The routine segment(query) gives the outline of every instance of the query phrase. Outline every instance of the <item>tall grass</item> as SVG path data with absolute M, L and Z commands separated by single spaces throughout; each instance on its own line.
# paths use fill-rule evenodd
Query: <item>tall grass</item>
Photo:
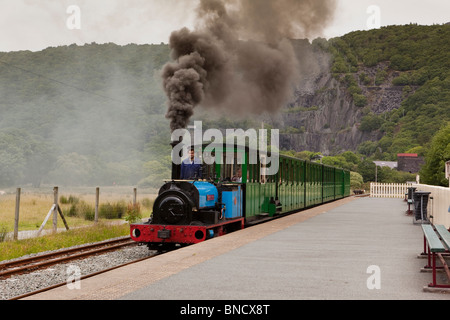
M 95 188 L 71 189 L 65 192 L 66 189 L 60 188 L 60 196 L 59 200 L 61 208 L 70 227 L 92 225 L 95 212 Z M 51 188 L 43 188 L 38 190 L 22 188 L 19 223 L 19 231 L 36 230 L 40 227 L 53 203 L 53 196 Z M 101 188 L 100 196 L 99 215 L 100 220 L 105 219 L 126 219 L 128 205 L 132 202 L 132 192 L 124 193 L 132 188 L 119 189 L 118 188 Z M 11 189 L 11 193 L 0 196 L 0 225 L 10 232 L 14 229 L 15 195 Z M 140 205 L 140 213 L 142 217 L 150 217 L 155 194 L 147 193 L 146 196 L 142 195 L 138 202 Z M 58 228 L 64 228 L 62 221 L 58 216 Z M 51 219 L 46 224 L 45 229 L 52 229 Z M 109 212 L 106 208 L 112 208 Z
M 1 242 L 5 241 L 8 231 L 7 227 L 0 225 L 0 242 Z
M 64 215 L 70 217 L 77 217 L 82 218 L 88 221 L 93 221 L 95 217 L 95 210 L 93 206 L 88 204 L 84 201 L 78 201 L 78 202 L 71 204 L 71 206 L 63 211 Z
M 127 205 L 125 201 L 121 200 L 122 201 L 112 202 L 113 203 L 108 202 L 100 205 L 99 208 L 99 217 L 101 217 L 107 219 L 122 219 L 126 213 L 127 211 Z
M 131 203 L 127 205 L 127 203 L 123 200 L 115 202 L 109 202 L 100 204 L 99 209 L 99 219 L 126 219 L 128 222 L 127 216 L 130 214 L 134 216 L 140 214 L 140 205 L 133 206 Z M 79 200 L 72 203 L 70 207 L 64 210 L 64 215 L 71 217 L 76 217 L 83 218 L 86 220 L 91 221 L 95 220 L 95 210 L 94 206 L 89 204 L 84 201 L 79 201 Z

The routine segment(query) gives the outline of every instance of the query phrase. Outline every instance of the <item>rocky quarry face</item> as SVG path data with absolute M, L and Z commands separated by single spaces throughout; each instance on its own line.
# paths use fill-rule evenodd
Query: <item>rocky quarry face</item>
M 378 132 L 364 132 L 358 129 L 362 117 L 370 112 L 379 114 L 399 108 L 403 99 L 403 87 L 392 86 L 392 81 L 396 76 L 395 72 L 389 71 L 387 63 L 370 68 L 365 67 L 356 73 L 351 74 L 356 80 L 367 100 L 365 108 L 356 106 L 346 84 L 342 79 L 346 75 L 332 75 L 331 70 L 331 55 L 313 46 L 306 40 L 294 40 L 293 42 L 300 64 L 301 79 L 298 84 L 293 101 L 276 116 L 264 120 L 280 130 L 280 148 L 299 151 L 305 150 L 317 152 L 321 152 L 326 155 L 347 151 L 356 151 L 359 144 L 367 140 L 378 141 L 383 135 Z M 370 79 L 375 79 L 381 70 L 385 74 L 381 82 L 375 83 L 362 82 L 359 76 L 363 73 Z

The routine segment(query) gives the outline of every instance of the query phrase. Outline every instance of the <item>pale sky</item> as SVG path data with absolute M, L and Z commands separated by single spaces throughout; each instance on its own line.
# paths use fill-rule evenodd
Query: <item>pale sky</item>
M 112 42 L 121 45 L 132 43 L 144 44 L 168 42 L 170 33 L 183 27 L 193 27 L 195 18 L 195 7 L 199 0 L 0 0 L 0 51 L 11 51 L 26 50 L 37 51 L 53 46 L 76 44 L 81 45 L 92 42 L 101 43 Z M 377 26 L 398 25 L 413 23 L 429 25 L 450 22 L 450 0 L 338 0 L 338 6 L 334 19 L 320 36 L 327 38 L 339 36 L 355 30 L 367 30 Z M 71 9 L 71 5 L 79 8 L 79 14 Z

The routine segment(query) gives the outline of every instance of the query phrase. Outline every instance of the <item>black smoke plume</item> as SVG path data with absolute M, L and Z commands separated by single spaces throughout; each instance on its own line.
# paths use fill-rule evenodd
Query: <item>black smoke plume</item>
M 298 63 L 289 39 L 314 35 L 318 35 L 332 18 L 336 4 L 334 0 L 201 0 L 197 9 L 198 23 L 194 31 L 184 28 L 171 34 L 169 45 L 172 51 L 171 55 L 174 62 L 168 63 L 162 70 L 163 83 L 169 102 L 166 117 L 171 120 L 171 129 L 185 128 L 194 112 L 194 108 L 199 105 L 212 108 L 225 108 L 232 113 L 252 113 L 275 112 L 285 105 L 293 92 L 293 86 L 298 76 Z

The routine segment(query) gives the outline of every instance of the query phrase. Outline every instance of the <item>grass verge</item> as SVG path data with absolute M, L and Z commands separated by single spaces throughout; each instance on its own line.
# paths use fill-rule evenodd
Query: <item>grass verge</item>
M 95 189 L 90 188 L 75 190 L 69 190 L 61 187 L 60 192 L 59 204 L 67 221 L 70 228 L 89 225 L 93 225 L 94 214 L 95 210 Z M 53 204 L 53 194 L 48 192 L 44 193 L 49 188 L 36 190 L 23 188 L 22 191 L 20 205 L 19 231 L 38 230 Z M 116 193 L 116 188 L 112 189 L 102 188 L 100 193 L 99 216 L 100 220 L 105 219 L 111 221 L 111 219 L 124 219 L 126 214 L 127 205 L 131 204 L 133 200 L 131 194 Z M 16 195 L 11 190 L 9 194 L 0 195 L 0 231 L 11 232 L 14 230 L 15 209 Z M 139 195 L 138 200 L 141 217 L 150 217 L 154 199 L 156 195 L 147 193 Z M 52 216 L 47 223 L 44 229 L 52 229 Z M 58 228 L 64 228 L 62 221 L 58 216 Z M 75 191 L 75 193 L 70 193 L 70 191 Z
M 13 259 L 21 257 L 25 255 L 60 249 L 88 243 L 101 241 L 117 237 L 129 235 L 129 224 L 117 225 L 112 225 L 104 223 L 99 223 L 96 225 L 84 228 L 75 229 L 60 233 L 29 239 L 14 241 L 9 241 L 0 243 L 0 261 Z

